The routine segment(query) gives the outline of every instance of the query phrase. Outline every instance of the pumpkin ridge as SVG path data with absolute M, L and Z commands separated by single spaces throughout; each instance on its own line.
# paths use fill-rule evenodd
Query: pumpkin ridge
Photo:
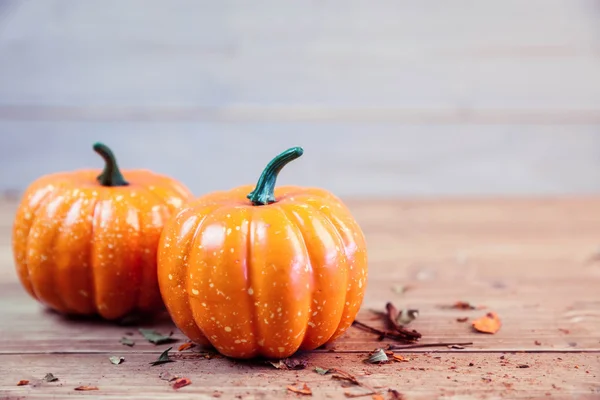
M 133 303 L 133 311 L 141 311 L 140 302 L 141 304 L 142 291 L 144 286 L 146 271 L 147 269 L 145 264 L 143 261 L 143 254 L 141 253 L 145 250 L 141 248 L 141 244 L 143 241 L 141 238 L 143 230 L 143 226 L 142 223 L 143 221 L 140 208 L 130 202 L 127 202 L 130 210 L 134 211 L 139 228 L 139 236 L 137 246 L 134 247 L 138 250 L 138 256 L 136 260 L 139 266 L 139 281 L 137 285 L 136 292 L 134 296 L 135 299 Z
M 345 250 L 345 243 L 343 238 L 340 233 L 338 228 L 329 217 L 328 215 L 320 210 L 313 206 L 313 207 L 318 213 L 321 217 L 323 221 L 325 221 L 330 225 L 335 236 L 344 250 L 344 251 L 338 253 L 341 255 L 343 254 L 344 260 L 347 267 L 348 268 L 349 261 L 348 256 Z M 343 300 L 341 304 L 342 310 L 340 314 L 340 318 L 336 325 L 336 329 L 335 329 L 327 340 L 328 342 L 334 336 L 339 329 L 346 314 L 346 304 L 348 296 L 348 286 L 349 274 L 347 269 L 346 271 L 345 278 L 345 295 Z
M 329 226 L 332 233 L 332 239 L 340 244 L 340 246 L 344 247 L 344 241 L 337 227 L 326 214 L 312 204 L 305 202 L 305 204 L 315 212 L 319 219 Z M 335 328 L 324 343 L 327 343 L 332 338 L 339 328 L 345 315 L 345 304 L 347 300 L 348 292 L 349 291 L 345 290 L 345 295 L 341 305 L 340 318 L 335 325 Z M 337 253 L 341 256 L 343 254 L 343 260 L 347 266 L 348 264 L 348 257 L 345 251 Z M 329 198 L 317 194 L 316 197 L 324 201 L 329 201 Z M 347 287 L 348 277 L 347 272 L 345 276 L 346 283 L 345 287 Z M 314 269 L 313 271 L 313 278 L 314 276 Z M 311 300 L 311 306 L 313 304 Z
M 198 323 L 194 317 L 194 312 L 188 297 L 189 297 L 188 287 L 189 283 L 190 276 L 189 271 L 189 260 L 184 260 L 185 264 L 184 279 L 182 283 L 183 288 L 186 290 L 187 294 L 184 296 L 185 300 L 185 307 L 189 313 L 190 316 L 195 325 L 207 341 L 212 345 L 212 341 L 202 328 Z M 198 237 L 202 230 L 204 222 L 207 220 L 208 216 L 220 208 L 219 206 L 215 207 L 214 208 L 210 208 L 202 217 L 197 223 L 195 230 L 186 247 L 184 254 L 190 254 L 190 252 L 197 244 Z
M 57 238 L 64 221 L 64 216 L 62 219 L 56 221 L 56 225 L 51 226 L 52 234 L 51 241 L 49 246 L 50 250 L 49 259 L 51 256 L 51 262 L 49 263 L 50 271 L 44 271 L 43 273 L 47 274 L 50 278 L 50 284 L 46 286 L 52 287 L 52 291 L 59 307 L 56 307 L 64 311 L 70 311 L 70 308 L 66 306 L 62 294 L 58 292 L 58 285 L 56 284 L 57 270 L 57 265 L 54 260 L 54 256 Z M 66 197 L 58 195 L 60 194 L 54 191 L 45 200 L 43 206 L 39 211 L 46 210 L 49 204 L 57 199 L 61 199 L 56 207 L 57 211 L 55 212 L 54 218 L 60 218 L 65 214 L 58 211 L 60 208 L 61 212 L 66 203 L 69 209 L 71 205 L 65 201 Z M 45 301 L 43 302 L 47 303 L 49 302 Z
M 100 314 L 99 313 L 98 305 L 96 301 L 96 280 L 94 274 L 94 247 L 96 232 L 96 224 L 97 216 L 99 212 L 99 208 L 101 204 L 98 198 L 94 196 L 94 204 L 93 211 L 91 217 L 92 217 L 91 226 L 92 224 L 91 233 L 91 249 L 89 252 L 88 267 L 89 265 L 89 280 L 88 280 L 91 293 L 89 295 L 92 300 L 92 305 L 94 310 L 96 314 Z
M 310 271 L 310 280 L 311 288 L 309 308 L 308 310 L 303 310 L 309 316 L 307 322 L 311 322 L 312 301 L 314 297 L 315 285 L 314 280 L 313 257 L 312 253 L 308 247 L 306 238 L 303 231 L 302 227 L 300 225 L 300 219 L 293 211 L 291 212 L 292 216 L 290 216 L 290 211 L 286 209 L 286 207 L 280 205 L 279 207 L 290 223 L 294 223 L 297 225 L 299 233 L 299 238 L 302 242 L 305 250 L 306 257 Z M 306 338 L 306 336 L 309 328 L 305 328 L 300 342 L 299 348 L 301 348 Z

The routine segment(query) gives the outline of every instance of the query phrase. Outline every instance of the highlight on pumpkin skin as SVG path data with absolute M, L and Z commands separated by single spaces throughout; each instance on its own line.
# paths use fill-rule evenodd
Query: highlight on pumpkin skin
M 85 169 L 47 174 L 33 181 L 25 191 L 15 214 L 12 229 L 12 248 L 15 265 L 20 282 L 29 295 L 49 308 L 64 314 L 77 315 L 98 315 L 108 320 L 116 320 L 131 314 L 154 314 L 164 309 L 156 274 L 156 254 L 161 233 L 165 222 L 193 197 L 190 190 L 173 178 L 142 169 L 124 171 L 131 183 L 124 180 L 111 150 L 101 142 L 92 147 L 107 162 L 101 175 L 97 169 Z M 91 151 L 89 157 L 96 157 Z
M 339 198 L 324 189 L 293 186 L 275 186 L 277 175 L 286 164 L 302 155 L 302 148 L 296 147 L 287 150 L 276 157 L 267 165 L 256 185 L 243 185 L 224 192 L 208 193 L 189 203 L 164 226 L 158 252 L 158 278 L 162 296 L 168 311 L 177 327 L 192 341 L 203 344 L 208 343 L 226 357 L 245 359 L 257 357 L 286 358 L 301 350 L 313 350 L 339 337 L 350 327 L 362 304 L 367 285 L 368 269 L 366 241 L 357 222 Z

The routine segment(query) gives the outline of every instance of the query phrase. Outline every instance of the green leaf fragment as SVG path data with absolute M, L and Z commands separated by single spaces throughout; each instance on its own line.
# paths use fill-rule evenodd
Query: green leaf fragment
M 171 347 L 162 352 L 157 360 L 150 363 L 153 366 L 171 362 L 174 362 L 174 360 L 170 359 L 169 356 L 169 351 L 173 348 Z
M 325 375 L 329 373 L 331 370 L 332 369 L 327 369 L 319 367 L 315 367 L 314 370 L 317 373 L 321 375 Z
M 154 344 L 162 344 L 177 341 L 172 336 L 173 332 L 170 332 L 169 335 L 163 335 L 152 329 L 139 328 L 139 331 L 148 341 Z
M 370 355 L 368 359 L 366 361 L 370 363 L 384 363 L 388 361 L 389 360 L 386 354 L 383 349 L 378 349 Z
M 110 356 L 109 359 L 112 364 L 117 365 L 121 363 L 125 360 L 124 357 Z

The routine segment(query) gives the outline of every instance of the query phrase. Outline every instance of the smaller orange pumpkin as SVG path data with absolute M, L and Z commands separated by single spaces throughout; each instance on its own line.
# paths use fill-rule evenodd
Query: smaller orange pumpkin
M 290 356 L 298 350 L 312 350 L 342 335 L 352 323 L 362 303 L 367 283 L 367 250 L 364 236 L 358 224 L 340 199 L 324 189 L 284 186 L 275 188 L 276 176 L 286 164 L 303 154 L 302 148 L 291 148 L 273 159 L 266 167 L 256 186 L 242 186 L 229 191 L 209 194 L 189 203 L 165 225 L 159 246 L 158 259 L 159 284 L 166 307 L 178 328 L 193 341 L 214 346 L 220 353 L 233 358 L 248 358 L 259 356 L 282 358 Z
M 34 181 L 26 190 L 17 210 L 13 226 L 12 247 L 18 275 L 23 286 L 30 295 L 48 307 L 65 314 L 86 315 L 98 314 L 105 319 L 118 319 L 134 312 L 151 313 L 164 308 L 157 283 L 156 268 L 156 251 L 163 225 L 193 194 L 175 179 L 146 170 L 128 170 L 121 174 L 112 151 L 100 142 L 92 148 L 104 158 L 106 164 L 103 172 L 98 170 L 82 170 L 49 174 Z

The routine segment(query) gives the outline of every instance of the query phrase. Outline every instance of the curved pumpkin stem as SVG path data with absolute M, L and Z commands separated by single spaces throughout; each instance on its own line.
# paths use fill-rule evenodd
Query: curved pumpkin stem
M 124 178 L 119 169 L 115 156 L 108 146 L 98 142 L 93 145 L 94 151 L 100 155 L 105 161 L 105 166 L 103 172 L 97 178 L 98 182 L 103 186 L 113 187 L 116 186 L 127 186 L 129 184 Z
M 276 202 L 275 201 L 274 191 L 277 177 L 282 168 L 290 162 L 300 157 L 303 153 L 303 149 L 300 147 L 293 147 L 283 152 L 277 156 L 266 166 L 261 175 L 254 190 L 246 196 L 255 206 L 261 205 L 265 205 Z

